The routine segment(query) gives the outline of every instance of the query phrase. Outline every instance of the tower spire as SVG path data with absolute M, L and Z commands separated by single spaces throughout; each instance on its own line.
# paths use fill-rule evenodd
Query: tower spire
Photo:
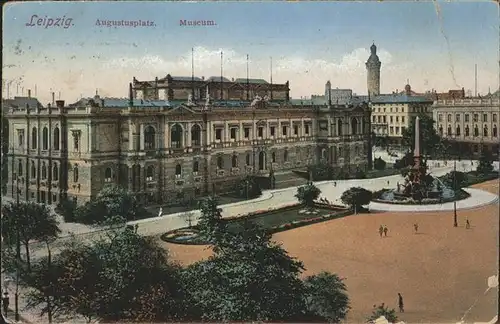
M 221 51 L 221 66 L 220 83 L 221 88 L 220 93 L 220 100 L 223 100 L 223 51 Z
M 247 100 L 250 100 L 250 96 L 248 95 L 250 95 L 249 90 L 250 92 L 249 81 L 249 56 L 247 53 L 247 63 L 246 61 L 247 69 L 247 81 L 246 79 L 247 87 L 247 95 L 246 93 Z
M 270 57 L 270 82 L 271 86 L 270 93 L 270 98 L 272 101 L 273 97 L 273 81 L 272 76 L 273 78 L 272 67 L 273 67 L 272 62 L 272 57 Z

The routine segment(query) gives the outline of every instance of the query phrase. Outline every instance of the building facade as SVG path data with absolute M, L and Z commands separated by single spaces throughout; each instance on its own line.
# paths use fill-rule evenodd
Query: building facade
M 370 48 L 371 54 L 366 63 L 367 75 L 367 80 L 368 96 L 376 96 L 380 94 L 380 75 L 381 63 L 378 56 L 376 52 L 377 48 L 374 43 Z
M 408 128 L 412 120 L 418 115 L 423 113 L 432 116 L 432 109 L 433 101 L 427 97 L 423 96 L 416 96 L 412 94 L 410 85 L 406 85 L 404 94 L 397 94 L 381 95 L 371 98 L 372 122 L 372 130 L 376 136 L 388 138 L 389 145 L 401 147 L 403 136 L 403 131 Z
M 134 87 L 130 83 L 129 98 L 122 99 L 93 97 L 81 100 L 71 105 L 65 105 L 64 101 L 57 101 L 55 105 L 31 108 L 11 107 L 7 114 L 10 136 L 8 194 L 13 197 L 18 193 L 22 199 L 54 204 L 67 197 L 81 204 L 94 197 L 106 184 L 116 184 L 128 189 L 145 202 L 167 203 L 209 194 L 231 192 L 245 176 L 268 177 L 271 172 L 283 172 L 305 168 L 309 165 L 323 161 L 347 172 L 356 168 L 367 169 L 371 164 L 370 123 L 370 111 L 366 103 L 342 107 L 305 105 L 295 106 L 284 100 L 280 104 L 257 97 L 253 102 L 226 102 L 222 106 L 208 99 L 203 102 L 188 100 L 175 101 L 134 99 Z
M 499 129 L 500 103 L 499 98 L 493 98 L 483 99 L 475 98 L 471 99 L 449 100 L 439 100 L 434 103 L 433 108 L 433 116 L 438 134 L 456 145 L 456 149 L 461 152 L 464 156 L 479 156 L 483 150 L 489 150 L 494 156 L 498 156 L 499 146 Z

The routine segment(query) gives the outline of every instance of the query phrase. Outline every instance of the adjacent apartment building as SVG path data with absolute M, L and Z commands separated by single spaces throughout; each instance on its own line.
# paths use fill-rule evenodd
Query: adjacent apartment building
M 500 105 L 499 98 L 491 97 L 486 99 L 476 98 L 453 100 L 437 100 L 433 106 L 433 117 L 436 122 L 435 126 L 440 136 L 449 140 L 463 156 L 479 156 L 483 150 L 489 150 L 494 156 L 498 156 L 499 148 L 499 136 L 498 129 L 499 125 Z

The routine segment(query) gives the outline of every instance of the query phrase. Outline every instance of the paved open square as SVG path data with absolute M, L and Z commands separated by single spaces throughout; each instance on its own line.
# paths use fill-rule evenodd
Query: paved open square
M 274 238 L 283 244 L 287 251 L 304 262 L 306 269 L 304 276 L 324 270 L 334 272 L 345 278 L 352 303 L 352 308 L 347 322 L 363 322 L 374 304 L 384 303 L 397 309 L 397 292 L 401 293 L 404 298 L 406 312 L 399 318 L 408 323 L 425 322 L 457 323 L 469 308 L 474 305 L 466 317 L 467 321 L 488 321 L 496 315 L 498 293 L 496 289 L 487 292 L 487 278 L 498 272 L 498 239 L 499 207 L 496 203 L 484 207 L 458 211 L 459 228 L 453 228 L 453 211 L 418 213 L 382 213 L 362 214 L 312 225 L 276 234 Z M 211 255 L 206 246 L 188 246 L 163 243 L 170 251 L 173 258 L 185 265 Z M 494 180 L 472 187 L 498 194 L 498 181 Z M 380 238 L 378 232 L 379 225 L 386 225 L 389 230 L 387 238 Z M 471 222 L 471 229 L 465 229 L 466 217 Z M 419 225 L 418 234 L 414 234 L 414 223 Z

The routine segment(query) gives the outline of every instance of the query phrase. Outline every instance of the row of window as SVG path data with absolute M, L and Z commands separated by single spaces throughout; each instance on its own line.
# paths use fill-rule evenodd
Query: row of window
M 479 122 L 479 114 L 475 113 L 474 115 L 473 113 L 473 122 Z M 496 113 L 492 113 L 492 122 L 496 122 L 498 121 L 498 117 Z M 458 114 L 455 114 L 455 121 L 460 123 L 461 119 L 461 114 L 456 113 Z M 483 122 L 488 122 L 488 114 L 484 113 L 483 112 L 482 121 Z M 470 119 L 470 114 L 464 114 L 464 121 L 469 123 Z M 447 122 L 452 122 L 452 114 L 447 114 Z M 443 114 L 438 114 L 438 121 L 441 122 L 443 121 Z
M 60 131 L 58 127 L 55 127 L 53 131 L 53 150 L 60 150 Z M 47 127 L 44 127 L 42 131 L 42 150 L 48 150 L 49 144 L 49 131 Z M 31 134 L 31 149 L 38 149 L 38 132 L 37 127 L 33 127 Z M 24 135 L 24 130 L 18 130 L 18 146 L 24 146 L 25 140 Z
M 409 112 L 415 113 L 419 113 L 428 112 L 428 107 L 410 107 Z M 404 113 L 405 111 L 404 107 L 401 107 L 399 111 L 399 108 L 397 107 L 394 108 L 394 111 L 393 110 L 392 106 L 390 109 L 391 114 L 392 112 L 402 112 Z M 386 107 L 380 108 L 373 107 L 372 110 L 372 111 L 382 112 L 387 112 L 387 108 Z
M 373 123 L 387 123 L 387 116 L 373 116 L 372 119 L 373 119 Z M 400 116 L 396 116 L 395 115 L 395 120 L 398 124 L 400 120 L 399 118 Z M 401 123 L 405 123 L 405 116 L 401 116 L 401 117 Z M 390 116 L 390 123 L 393 123 L 394 119 L 393 118 L 394 116 Z
M 41 173 L 40 175 L 42 180 L 46 180 L 48 176 L 48 168 L 45 162 L 42 162 L 41 169 Z M 57 164 L 54 164 L 52 168 L 52 181 L 59 181 L 59 169 Z M 34 161 L 31 161 L 31 171 L 30 178 L 32 179 L 36 179 L 37 177 L 37 169 Z M 23 161 L 19 160 L 18 162 L 17 175 L 20 177 L 24 176 L 23 175 Z M 74 182 L 78 182 L 78 169 L 76 166 L 74 169 Z
M 489 135 L 488 127 L 485 125 L 483 128 L 483 137 L 488 137 Z M 496 125 L 493 126 L 492 135 L 494 137 L 498 137 L 498 130 Z M 473 136 L 478 137 L 479 135 L 479 129 L 477 125 L 475 125 L 474 129 Z M 461 130 L 460 125 L 457 125 L 455 134 L 453 135 L 460 136 L 461 136 Z M 465 128 L 465 135 L 466 137 L 470 136 L 470 130 L 468 125 L 466 125 Z M 447 136 L 452 136 L 452 129 L 451 125 L 448 125 L 447 132 Z M 439 130 L 440 137 L 444 135 L 444 131 L 442 125 L 440 125 Z

